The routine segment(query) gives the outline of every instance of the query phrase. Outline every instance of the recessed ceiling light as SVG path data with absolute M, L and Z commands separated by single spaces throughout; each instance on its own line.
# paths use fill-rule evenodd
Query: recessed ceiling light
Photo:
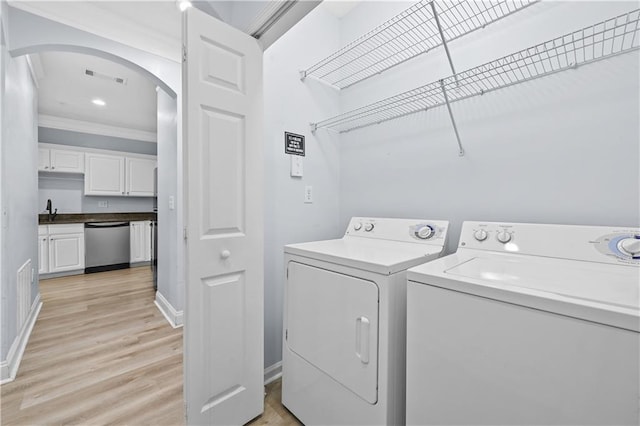
M 192 5 L 191 1 L 187 0 L 179 0 L 178 3 L 178 8 L 183 12 L 187 9 L 191 7 L 192 7 Z
M 91 101 L 94 105 L 101 106 L 105 106 L 106 104 L 107 103 L 103 100 L 98 98 L 96 98 Z

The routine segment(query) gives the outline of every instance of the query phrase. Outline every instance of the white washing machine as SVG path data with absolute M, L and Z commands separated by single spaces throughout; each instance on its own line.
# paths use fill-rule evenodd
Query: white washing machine
M 640 408 L 640 294 L 640 229 L 603 227 L 471 222 L 464 222 L 457 253 L 408 270 L 407 343 L 407 424 L 578 425 L 638 425 Z
M 403 424 L 405 415 L 405 377 L 406 269 L 440 257 L 446 242 L 448 222 L 427 220 L 352 218 L 343 238 L 339 239 L 289 245 L 285 247 L 286 283 L 285 289 L 282 403 L 306 425 Z

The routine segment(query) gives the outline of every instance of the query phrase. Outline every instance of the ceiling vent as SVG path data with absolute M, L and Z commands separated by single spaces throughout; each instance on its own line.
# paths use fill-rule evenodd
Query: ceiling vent
M 108 81 L 110 81 L 114 82 L 118 84 L 125 85 L 127 84 L 127 79 L 119 77 L 112 76 L 100 73 L 89 69 L 85 69 L 85 73 L 86 75 Z

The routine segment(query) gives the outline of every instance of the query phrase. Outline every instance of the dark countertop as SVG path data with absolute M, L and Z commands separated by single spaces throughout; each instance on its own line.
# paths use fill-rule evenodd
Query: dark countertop
M 100 222 L 136 221 L 153 220 L 157 220 L 157 214 L 154 212 L 127 212 L 123 213 L 80 213 L 68 214 L 62 213 L 57 215 L 53 221 L 49 222 L 48 218 L 48 214 L 39 214 L 39 224 L 42 225 L 65 224 L 77 223 Z

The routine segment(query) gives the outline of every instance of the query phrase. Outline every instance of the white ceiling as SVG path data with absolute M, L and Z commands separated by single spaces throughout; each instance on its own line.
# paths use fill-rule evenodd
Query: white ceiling
M 76 120 L 93 122 L 112 126 L 151 132 L 156 132 L 156 95 L 155 86 L 147 78 L 135 71 L 121 65 L 98 57 L 68 52 L 46 52 L 38 55 L 42 74 L 38 81 L 38 109 L 40 114 L 48 115 Z M 126 85 L 86 75 L 86 68 L 101 74 L 126 79 Z M 91 101 L 95 98 L 100 98 L 106 102 L 105 106 L 96 106 Z

